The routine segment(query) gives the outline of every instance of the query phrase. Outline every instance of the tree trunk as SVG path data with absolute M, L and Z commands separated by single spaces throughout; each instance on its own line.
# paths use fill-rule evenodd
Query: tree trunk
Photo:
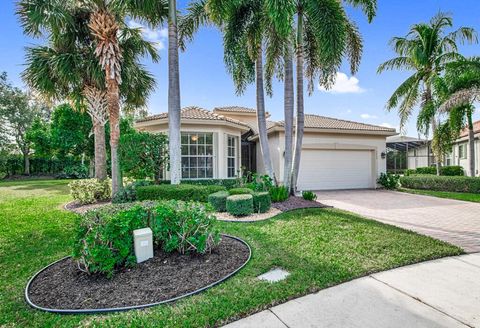
M 99 180 L 104 180 L 107 178 L 107 174 L 106 165 L 107 165 L 106 158 L 106 153 L 105 130 L 105 126 L 96 120 L 92 116 L 92 120 L 94 132 L 94 153 L 95 161 L 94 159 L 95 167 L 95 178 Z
M 257 116 L 257 122 L 259 134 L 260 147 L 266 174 L 272 178 L 275 184 L 277 184 L 274 170 L 272 165 L 271 156 L 268 140 L 266 117 L 265 104 L 264 93 L 263 70 L 263 56 L 262 47 L 260 46 L 258 50 L 257 58 L 256 63 L 256 94 Z
M 304 130 L 304 90 L 303 86 L 304 78 L 303 71 L 304 67 L 303 42 L 303 15 L 299 11 L 297 23 L 297 53 L 296 51 L 297 59 L 296 67 L 297 89 L 297 113 L 296 117 L 295 140 L 295 144 L 294 159 L 292 177 L 292 192 L 296 192 L 300 164 Z
M 23 150 L 24 166 L 24 175 L 30 175 L 30 164 L 29 151 L 27 150 Z
M 441 159 L 439 154 L 438 154 L 434 157 L 436 157 L 436 168 L 437 176 L 440 176 L 441 164 Z M 432 138 L 434 138 L 436 129 L 437 129 L 437 125 L 435 115 L 432 119 Z M 437 153 L 437 151 L 434 152 Z
M 476 170 L 475 165 L 475 146 L 474 131 L 472 115 L 472 109 L 469 109 L 467 114 L 468 116 L 468 120 L 469 140 L 469 157 L 470 171 L 470 175 L 471 177 L 475 177 Z
M 110 70 L 108 66 L 106 69 L 107 85 L 107 94 L 109 114 L 110 130 L 111 163 L 112 187 L 112 196 L 115 196 L 123 188 L 118 155 L 118 147 L 120 135 L 120 119 L 119 96 L 119 87 L 116 79 L 110 77 Z
M 178 44 L 176 2 L 175 0 L 169 0 L 169 9 L 168 32 L 169 43 L 168 54 L 168 108 L 169 130 L 169 144 L 170 166 L 170 176 L 171 184 L 179 184 L 181 179 L 181 136 L 180 127 L 181 113 L 180 94 L 179 71 Z
M 291 189 L 291 180 L 293 153 L 293 127 L 294 105 L 293 65 L 291 48 L 289 47 L 286 52 L 285 56 L 284 97 L 285 132 L 285 143 L 284 166 L 284 185 L 286 186 L 289 193 Z

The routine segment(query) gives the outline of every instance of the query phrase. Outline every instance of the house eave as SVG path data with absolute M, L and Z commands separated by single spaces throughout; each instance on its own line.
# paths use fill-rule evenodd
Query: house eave
M 251 129 L 247 126 L 246 126 L 232 122 L 223 120 L 194 119 L 181 119 L 181 125 L 199 125 L 222 126 L 226 126 L 239 129 L 246 132 Z M 144 121 L 138 121 L 134 123 L 134 128 L 139 129 L 146 127 L 158 125 L 166 125 L 168 128 L 168 118 L 159 118 L 161 119 L 156 119 Z

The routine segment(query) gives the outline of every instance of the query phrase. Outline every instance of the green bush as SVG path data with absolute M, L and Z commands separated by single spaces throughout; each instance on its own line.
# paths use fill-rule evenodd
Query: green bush
M 397 188 L 399 184 L 399 182 L 400 176 L 395 174 L 385 173 L 382 172 L 380 176 L 377 181 L 378 183 L 386 189 L 392 190 Z
M 407 169 L 404 171 L 404 175 L 407 176 L 411 175 L 416 174 L 416 170 L 414 169 Z
M 225 187 L 217 185 L 198 185 L 186 184 L 172 185 L 162 184 L 160 185 L 154 185 L 138 187 L 136 190 L 137 198 L 139 200 L 178 200 L 189 201 L 208 202 L 208 195 L 209 195 L 218 191 L 225 190 Z
M 285 186 L 279 185 L 281 186 L 273 186 L 269 191 L 271 198 L 272 202 L 282 202 L 288 199 L 289 195 L 287 188 Z
M 310 191 L 302 191 L 302 197 L 306 200 L 311 201 L 315 201 L 317 198 L 317 196 L 314 192 Z
M 226 210 L 226 200 L 229 195 L 230 194 L 226 191 L 219 191 L 217 192 L 209 195 L 208 197 L 208 201 L 212 206 L 215 210 L 217 212 L 225 212 Z
M 152 185 L 153 182 L 149 180 L 139 180 L 128 183 L 126 183 L 123 189 L 115 195 L 112 198 L 112 203 L 121 203 L 132 202 L 137 200 L 136 189 L 139 187 Z
M 186 180 L 182 180 L 181 182 L 182 184 L 199 185 L 209 186 L 210 185 L 222 186 L 228 189 L 239 187 L 238 181 L 235 179 L 230 179 L 232 178 L 228 179 L 206 179 Z M 159 183 L 162 184 L 171 184 L 170 180 L 163 180 Z
M 257 213 L 264 213 L 270 210 L 271 206 L 271 198 L 269 193 L 267 192 L 254 192 L 253 195 L 253 202 L 254 212 Z
M 440 174 L 443 176 L 464 176 L 464 170 L 462 166 L 444 166 L 440 168 Z
M 242 194 L 238 195 L 234 195 L 227 197 L 226 206 L 227 212 L 235 216 L 246 216 L 252 214 L 254 209 L 253 206 L 253 196 L 250 194 Z
M 431 166 L 427 167 L 422 167 L 416 168 L 415 173 L 418 174 L 429 174 L 436 175 L 437 173 L 436 167 L 434 166 Z
M 480 178 L 476 177 L 456 176 L 446 176 L 424 175 L 414 175 L 410 176 L 405 176 L 400 178 L 401 187 L 415 189 L 421 189 L 437 191 L 459 192 L 480 193 Z
M 107 179 L 102 181 L 95 179 L 85 179 L 73 181 L 69 184 L 71 196 L 73 197 L 73 199 L 81 204 L 89 204 L 110 199 L 111 195 L 111 181 Z
M 160 202 L 149 202 L 106 206 L 102 208 L 90 211 L 79 217 L 76 226 L 76 232 L 73 251 L 73 256 L 77 261 L 81 269 L 89 273 L 101 273 L 110 277 L 114 274 L 115 270 L 136 264 L 133 241 L 133 230 L 148 227 L 152 228 L 154 243 L 168 252 L 175 251 L 182 253 L 191 252 L 204 253 L 210 251 L 219 241 L 219 234 L 215 227 L 216 219 L 203 204 L 193 202 L 171 201 L 164 201 Z
M 249 194 L 253 194 L 253 190 L 249 188 L 234 188 L 229 190 L 229 194 L 232 195 Z

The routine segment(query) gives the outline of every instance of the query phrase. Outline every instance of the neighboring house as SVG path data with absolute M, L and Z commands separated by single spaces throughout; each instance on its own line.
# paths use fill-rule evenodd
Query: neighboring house
M 430 141 L 423 139 L 397 135 L 395 136 L 391 136 L 386 138 L 388 151 L 387 170 L 392 172 L 396 172 L 407 169 L 414 169 L 420 167 L 435 165 L 435 159 L 432 153 L 430 145 Z
M 430 141 L 406 137 L 395 136 L 387 138 L 387 147 L 390 149 L 402 149 L 406 151 L 407 157 L 408 169 L 415 169 L 419 167 L 434 166 L 436 162 L 431 149 Z M 450 166 L 452 165 L 464 167 L 465 175 L 469 175 L 470 161 L 470 157 L 468 141 L 468 128 L 461 131 L 460 136 L 454 143 L 451 152 L 444 157 L 443 165 Z M 475 171 L 476 176 L 480 176 L 480 120 L 474 123 L 475 149 Z
M 305 129 L 298 185 L 299 190 L 351 189 L 368 188 L 375 188 L 378 176 L 386 170 L 386 138 L 396 134 L 395 129 L 307 114 L 305 118 Z M 229 107 L 218 107 L 211 111 L 195 107 L 184 108 L 181 113 L 182 147 L 182 179 L 233 178 L 239 174 L 241 167 L 253 172 L 264 173 L 257 131 L 256 110 L 248 108 L 233 106 Z M 283 178 L 284 134 L 284 122 L 267 121 L 267 126 L 271 155 L 276 176 L 281 184 Z M 168 131 L 168 113 L 163 113 L 138 120 L 134 125 L 138 130 L 159 133 Z

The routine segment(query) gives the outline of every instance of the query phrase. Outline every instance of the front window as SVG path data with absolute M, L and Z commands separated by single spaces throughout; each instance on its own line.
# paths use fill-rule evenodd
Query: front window
M 232 178 L 236 176 L 236 165 L 237 143 L 237 137 L 232 136 L 228 136 L 227 145 L 227 173 L 229 178 Z
M 181 134 L 182 169 L 182 179 L 200 179 L 213 178 L 213 163 L 214 159 L 213 142 L 213 133 L 199 133 L 190 132 Z
M 467 157 L 467 149 L 466 144 L 463 144 L 459 145 L 459 155 L 460 159 L 466 159 Z

